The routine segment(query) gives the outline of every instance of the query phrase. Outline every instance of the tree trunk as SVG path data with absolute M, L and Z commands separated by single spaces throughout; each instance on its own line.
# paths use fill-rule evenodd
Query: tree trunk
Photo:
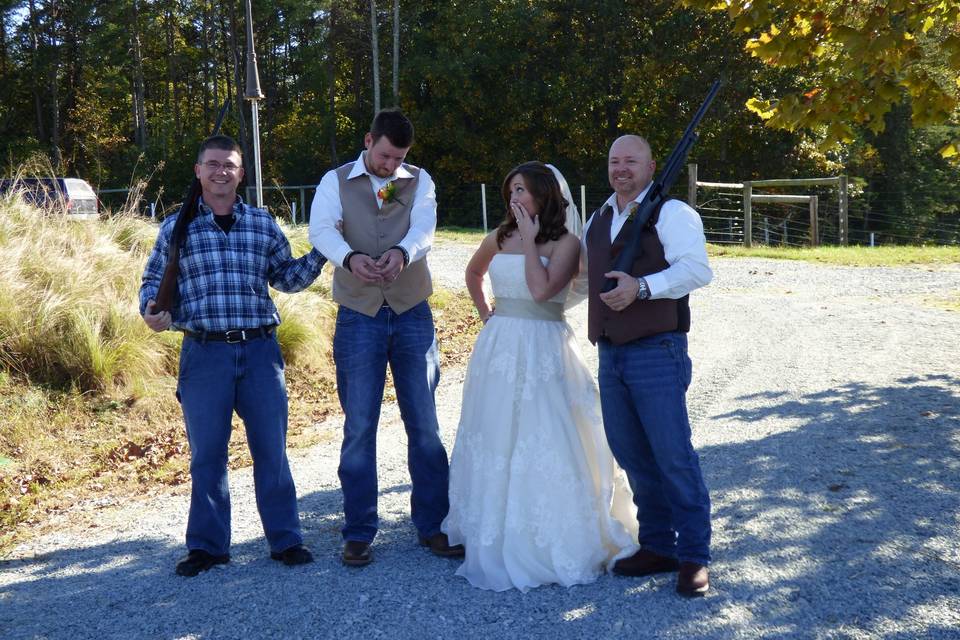
M 372 59 L 373 81 L 374 113 L 379 112 L 380 108 L 379 58 L 378 33 L 376 6 L 375 0 L 370 0 L 371 24 L 371 37 Z
M 336 69 L 335 60 L 336 52 L 335 35 L 337 23 L 335 6 L 331 6 L 329 14 L 329 27 L 327 65 L 329 110 L 329 123 L 331 167 L 339 167 L 337 148 L 337 132 L 336 124 L 337 120 L 336 103 Z
M 30 0 L 29 4 L 30 22 L 31 27 L 30 34 L 32 77 L 36 79 L 41 77 L 39 59 L 39 49 L 40 31 L 39 18 L 36 9 L 35 0 Z M 36 124 L 37 138 L 40 143 L 46 142 L 47 138 L 44 122 L 41 95 L 40 93 L 41 83 L 37 82 L 31 82 L 32 88 L 36 118 Z
M 7 77 L 9 55 L 8 48 L 8 44 L 6 28 L 7 20 L 7 11 L 5 10 L 0 11 L 0 73 L 3 77 Z
M 229 3 L 230 11 L 230 48 L 232 55 L 235 96 L 235 109 L 238 116 L 239 132 L 239 143 L 243 151 L 245 171 L 245 184 L 250 185 L 254 178 L 253 160 L 248 140 L 246 124 L 243 106 L 244 102 L 244 81 L 241 72 L 241 64 L 242 58 L 237 35 L 239 27 L 236 9 L 234 3 Z
M 393 94 L 394 106 L 399 107 L 399 81 L 400 31 L 400 19 L 399 0 L 394 0 L 393 35 L 393 71 L 392 75 L 393 85 Z
M 209 42 L 208 40 L 210 32 L 210 5 L 206 2 L 202 2 L 202 17 L 200 38 L 202 43 L 203 87 L 202 94 L 204 123 L 211 121 L 210 105 L 211 89 L 211 63 Z
M 57 27 L 58 13 L 55 1 L 50 6 L 49 41 L 51 45 L 52 59 L 49 76 L 51 100 L 50 108 L 51 116 L 51 159 L 57 172 L 62 170 L 62 158 L 60 134 L 60 105 L 59 82 L 60 46 L 57 36 Z
M 145 111 L 145 89 L 141 43 L 140 38 L 140 26 L 138 0 L 133 0 L 131 4 L 132 8 L 131 50 L 133 58 L 132 89 L 132 101 L 134 124 L 134 142 L 142 151 L 146 151 L 147 141 L 147 127 Z
M 171 96 L 173 121 L 174 127 L 172 138 L 176 142 L 182 139 L 182 131 L 181 116 L 179 107 L 180 97 L 179 85 L 175 67 L 177 58 L 174 42 L 175 30 L 174 17 L 171 9 L 167 8 L 165 15 L 165 32 L 167 48 L 167 80 Z

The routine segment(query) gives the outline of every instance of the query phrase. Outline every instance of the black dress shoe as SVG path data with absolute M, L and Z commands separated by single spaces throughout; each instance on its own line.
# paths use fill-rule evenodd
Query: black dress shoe
M 446 533 L 438 533 L 428 537 L 419 536 L 419 545 L 427 547 L 436 555 L 443 557 L 463 557 L 465 553 L 464 545 L 450 545 Z
M 215 565 L 228 563 L 230 558 L 228 554 L 222 555 L 214 555 L 202 549 L 194 549 L 189 551 L 187 555 L 177 562 L 175 569 L 176 574 L 185 577 L 192 577 L 197 575 L 202 572 L 206 571 Z
M 293 566 L 305 564 L 313 562 L 314 558 L 309 549 L 302 544 L 296 544 L 280 552 L 270 552 L 271 559 L 282 562 L 285 566 Z
M 611 572 L 617 575 L 639 577 L 659 573 L 677 571 L 681 565 L 676 558 L 662 556 L 645 549 L 641 549 L 631 556 L 616 561 Z
M 358 567 L 369 564 L 372 560 L 372 556 L 370 543 L 361 541 L 351 541 L 345 541 L 341 558 L 345 565 Z

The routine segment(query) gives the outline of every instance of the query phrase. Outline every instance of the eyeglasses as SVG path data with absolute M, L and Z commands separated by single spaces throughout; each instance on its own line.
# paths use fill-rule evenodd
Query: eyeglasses
M 223 163 L 213 160 L 209 160 L 202 163 L 205 168 L 214 172 L 219 172 L 221 169 L 229 173 L 235 173 L 240 167 L 230 162 Z

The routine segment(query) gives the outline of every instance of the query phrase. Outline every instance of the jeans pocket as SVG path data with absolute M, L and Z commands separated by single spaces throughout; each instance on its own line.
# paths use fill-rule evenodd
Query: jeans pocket
M 413 307 L 408 311 L 412 316 L 421 319 L 428 319 L 432 320 L 432 311 L 428 302 L 425 300 Z
M 670 341 L 670 348 L 671 356 L 677 364 L 678 378 L 679 382 L 684 390 L 687 390 L 690 384 L 692 376 L 692 363 L 685 346 L 675 339 Z
M 270 342 L 275 355 L 275 363 L 279 371 L 285 371 L 285 362 L 279 340 L 276 333 L 272 336 L 266 338 Z
M 341 305 L 338 310 L 336 318 L 336 326 L 345 326 L 350 325 L 356 322 L 361 314 L 353 310 Z
M 183 381 L 190 368 L 191 354 L 194 353 L 199 345 L 195 339 L 184 336 L 181 345 L 178 367 L 178 381 Z
M 678 339 L 671 337 L 665 337 L 660 341 L 660 345 L 666 352 L 672 361 L 676 364 L 677 370 L 678 381 L 684 390 L 688 389 L 692 376 L 692 364 L 685 347 L 679 343 Z
M 675 361 L 679 361 L 678 352 L 678 348 L 676 344 L 672 339 L 668 338 L 663 338 L 659 344 L 662 349 L 664 349 L 671 359 Z

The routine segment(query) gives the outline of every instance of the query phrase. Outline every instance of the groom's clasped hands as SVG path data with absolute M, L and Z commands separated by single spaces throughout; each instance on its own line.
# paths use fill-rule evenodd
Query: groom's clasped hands
M 398 248 L 391 248 L 376 259 L 363 253 L 355 253 L 349 259 L 349 269 L 352 274 L 362 281 L 369 284 L 377 284 L 393 282 L 398 277 L 404 266 L 404 259 L 403 252 Z

